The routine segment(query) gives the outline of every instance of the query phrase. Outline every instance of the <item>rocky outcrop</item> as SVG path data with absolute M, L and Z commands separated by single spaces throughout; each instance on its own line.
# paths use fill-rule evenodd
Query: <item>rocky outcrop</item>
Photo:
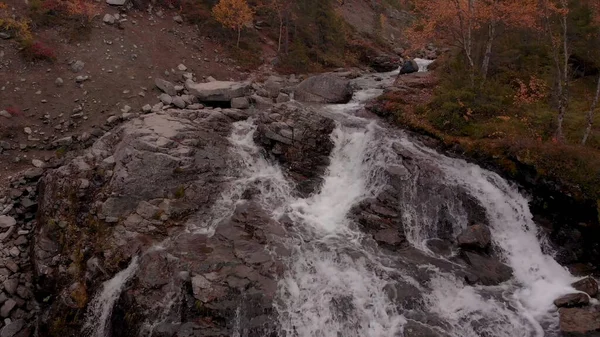
M 323 175 L 329 163 L 329 155 L 334 145 L 329 137 L 335 126 L 334 120 L 320 116 L 315 112 L 298 104 L 285 103 L 261 113 L 258 119 L 258 128 L 255 137 L 255 141 L 266 149 L 270 156 L 272 156 L 286 168 L 291 177 L 297 184 L 297 190 L 302 195 L 307 196 L 316 190 L 320 184 Z
M 351 99 L 353 93 L 350 85 L 350 81 L 331 73 L 314 76 L 309 78 L 300 83 L 295 89 L 294 96 L 297 101 L 306 102 L 329 103 L 346 103 Z
M 512 276 L 512 269 L 497 259 L 493 257 L 478 254 L 470 252 L 463 252 L 462 258 L 469 264 L 469 275 L 467 275 L 466 280 L 469 284 L 496 285 L 509 280 Z
M 242 97 L 249 93 L 250 84 L 242 82 L 216 81 L 204 83 L 195 83 L 189 79 L 185 84 L 185 86 L 191 95 L 195 96 L 200 102 L 230 102 L 233 98 Z
M 105 135 L 83 154 L 44 176 L 40 188 L 40 206 L 32 259 L 36 277 L 37 298 L 45 299 L 42 335 L 50 334 L 52 329 L 77 334 L 82 323 L 75 314 L 87 305 L 103 281 L 125 268 L 132 258 L 142 253 L 139 272 L 115 309 L 113 324 L 115 328 L 136 331 L 146 318 L 145 309 L 149 312 L 168 294 L 178 293 L 197 318 L 213 310 L 222 310 L 217 314 L 224 319 L 214 322 L 214 329 L 229 329 L 222 323 L 234 316 L 236 303 L 226 301 L 234 296 L 225 285 L 231 284 L 232 289 L 257 282 L 266 288 L 266 281 L 253 272 L 254 266 L 267 263 L 267 256 L 250 241 L 253 236 L 264 245 L 265 236 L 259 238 L 259 228 L 246 235 L 234 229 L 237 225 L 225 226 L 214 234 L 222 239 L 207 243 L 206 234 L 179 236 L 178 232 L 201 225 L 194 220 L 207 215 L 219 195 L 228 158 L 228 137 L 232 122 L 248 117 L 239 109 L 204 109 L 200 110 L 168 110 L 135 118 Z M 210 273 L 237 259 L 240 263 L 237 279 L 228 277 L 211 279 Z M 258 219 L 240 209 L 238 219 Z M 217 298 L 227 304 L 212 307 Z M 170 241 L 164 241 L 169 236 L 177 250 L 172 252 Z M 154 251 L 150 247 L 160 244 L 165 248 Z M 206 287 L 211 287 L 213 295 L 206 297 Z M 182 263 L 173 263 L 172 256 L 178 256 Z M 196 292 L 194 296 L 191 280 L 196 280 Z M 258 298 L 268 292 L 260 287 Z M 119 305 L 127 304 L 126 309 L 119 311 Z M 250 224 L 244 224 L 244 230 L 250 230 Z M 265 273 L 270 270 L 270 265 L 263 268 Z M 262 225 L 266 221 L 252 220 Z M 55 326 L 53 322 L 61 322 L 62 326 Z M 259 216 L 259 209 L 251 213 Z M 208 283 L 201 283 L 203 276 Z
M 600 307 L 594 306 L 596 307 L 578 308 L 562 308 L 559 310 L 560 320 L 560 329 L 563 335 L 561 336 L 572 337 L 596 336 L 600 335 Z

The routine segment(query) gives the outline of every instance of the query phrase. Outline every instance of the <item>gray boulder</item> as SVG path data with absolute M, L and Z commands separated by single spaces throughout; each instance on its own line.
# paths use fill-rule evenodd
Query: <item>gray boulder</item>
M 342 78 L 334 74 L 323 74 L 308 78 L 299 84 L 296 88 L 294 98 L 298 101 L 306 102 L 329 103 L 347 103 L 352 97 L 353 92 L 348 79 Z
M 467 282 L 471 284 L 481 284 L 489 286 L 493 285 L 497 285 L 510 279 L 513 273 L 511 268 L 498 260 L 492 257 L 477 254 L 470 252 L 463 252 L 463 258 L 470 266 L 469 270 L 470 274 L 466 278 Z
M 189 93 L 197 97 L 202 102 L 229 102 L 234 98 L 245 96 L 248 92 L 250 87 L 250 83 L 241 82 L 219 81 L 204 83 L 195 83 L 189 80 L 184 84 L 189 92 Z
M 170 82 L 160 78 L 156 78 L 155 81 L 155 85 L 162 91 L 167 94 L 171 96 L 176 96 L 177 92 L 174 85 Z

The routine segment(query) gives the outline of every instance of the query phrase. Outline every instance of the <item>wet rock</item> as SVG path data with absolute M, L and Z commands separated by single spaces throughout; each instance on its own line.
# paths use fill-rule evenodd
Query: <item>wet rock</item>
M 596 280 L 594 278 L 590 277 L 586 277 L 586 278 L 580 280 L 572 284 L 573 288 L 579 291 L 583 292 L 587 294 L 591 297 L 596 297 L 598 294 L 598 284 Z
M 461 232 L 457 238 L 457 242 L 460 248 L 470 250 L 483 250 L 489 247 L 491 240 L 491 233 L 488 227 L 484 225 L 479 224 L 475 224 L 466 228 L 466 229 Z
M 323 74 L 308 78 L 299 84 L 296 88 L 294 94 L 294 98 L 298 101 L 307 102 L 330 103 L 347 103 L 351 98 L 353 93 L 350 85 L 350 81 L 333 74 Z
M 373 237 L 376 241 L 392 246 L 402 246 L 406 240 L 403 234 L 396 229 L 390 228 L 386 229 L 380 230 L 373 235 Z
M 400 74 L 408 74 L 418 72 L 419 68 L 418 64 L 412 59 L 405 61 L 400 70 Z
M 568 308 L 585 306 L 589 304 L 589 298 L 586 294 L 580 293 L 575 293 L 571 294 L 568 294 L 560 297 L 553 302 L 556 307 L 564 307 Z
M 250 83 L 222 81 L 217 81 L 205 83 L 195 83 L 188 80 L 185 85 L 190 94 L 198 98 L 199 101 L 204 102 L 229 102 L 234 98 L 245 96 L 248 92 L 250 87 Z
M 595 306 L 594 307 L 578 308 L 561 308 L 559 311 L 560 329 L 563 336 L 573 337 L 596 336 L 600 336 L 600 312 L 599 307 Z
M 174 96 L 178 93 L 177 92 L 174 85 L 170 82 L 160 78 L 156 78 L 155 81 L 155 85 L 162 91 L 166 94 L 170 96 Z
M 462 255 L 463 259 L 471 266 L 468 271 L 472 274 L 467 277 L 467 282 L 472 284 L 476 283 L 486 285 L 497 285 L 512 278 L 512 269 L 493 257 L 485 256 L 470 252 L 463 252 Z
M 329 136 L 336 124 L 331 119 L 322 117 L 308 109 L 294 104 L 287 103 L 267 110 L 260 116 L 255 141 L 263 147 L 289 170 L 293 178 L 298 184 L 298 189 L 303 194 L 310 193 L 318 187 L 321 178 L 329 162 L 329 155 L 334 146 Z M 286 124 L 286 121 L 293 121 L 293 125 Z
M 412 320 L 408 320 L 408 322 L 404 326 L 404 332 L 403 337 L 444 337 L 449 336 L 442 332 L 438 331 L 431 327 L 416 321 Z

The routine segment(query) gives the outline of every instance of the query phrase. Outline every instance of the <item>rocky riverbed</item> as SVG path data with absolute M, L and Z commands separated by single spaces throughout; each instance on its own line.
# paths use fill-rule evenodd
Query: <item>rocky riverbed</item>
M 293 77 L 272 76 L 262 83 L 209 81 L 200 84 L 183 77 L 180 84 L 158 79 L 154 82 L 163 93 L 159 102 L 106 122 L 113 128 L 87 143 L 91 146 L 72 157 L 30 170 L 14 180 L 0 203 L 0 239 L 3 244 L 1 314 L 4 320 L 0 336 L 316 336 L 554 336 L 574 334 L 592 336 L 600 330 L 597 307 L 598 286 L 594 278 L 576 278 L 554 260 L 540 238 L 527 202 L 516 187 L 495 174 L 468 163 L 440 155 L 402 131 L 390 127 L 363 109 L 364 102 L 393 84 L 395 73 L 359 76 L 354 72 L 337 72 L 300 81 Z

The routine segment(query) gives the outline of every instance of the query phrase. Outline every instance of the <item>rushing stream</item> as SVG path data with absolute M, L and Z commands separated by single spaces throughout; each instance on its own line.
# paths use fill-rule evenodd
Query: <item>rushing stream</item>
M 397 72 L 381 75 L 383 81 L 375 81 L 376 75 L 368 75 L 354 82 L 359 88 L 349 104 L 321 107 L 321 112 L 334 119 L 337 125 L 332 135 L 334 146 L 322 186 L 318 192 L 306 198 L 294 196 L 290 182 L 277 164 L 266 159 L 252 139 L 256 128 L 252 119 L 235 123 L 230 139 L 232 154 L 238 161 L 231 173 L 234 180 L 213 207 L 213 218 L 196 221 L 189 231 L 212 235 L 220 222 L 231 214 L 246 188 L 251 185 L 259 190 L 259 203 L 277 219 L 287 218 L 294 223 L 293 232 L 284 244 L 291 252 L 284 275 L 279 281 L 275 307 L 279 318 L 279 337 L 402 337 L 406 323 L 423 315 L 435 317 L 427 325 L 442 336 L 465 337 L 489 336 L 510 337 L 557 336 L 557 315 L 552 303 L 557 296 L 574 291 L 568 285 L 575 279 L 550 256 L 543 252 L 526 198 L 511 184 L 496 174 L 459 159 L 450 158 L 424 146 L 400 130 L 393 129 L 376 120 L 357 116 L 365 101 L 377 96 L 396 76 Z M 460 230 L 469 225 L 461 202 L 452 195 L 426 190 L 419 184 L 424 168 L 406 169 L 399 152 L 403 152 L 437 172 L 436 186 L 462 189 L 485 209 L 496 251 L 513 270 L 513 279 L 498 286 L 471 286 L 451 271 L 455 263 L 452 259 L 434 255 L 427 246 L 427 241 L 436 238 L 439 210 L 443 206 L 453 228 Z M 386 172 L 392 168 L 405 171 L 404 197 L 399 206 L 407 239 L 420 258 L 391 253 L 378 247 L 370 235 L 364 234 L 350 215 L 356 205 L 383 192 L 390 181 Z M 118 292 L 135 271 L 137 259 L 129 268 L 107 282 L 90 309 L 102 314 L 89 315 L 106 321 Z M 416 304 L 404 308 L 389 297 L 389 286 L 400 284 L 415 290 Z M 96 329 L 96 336 L 105 336 L 105 322 L 90 321 L 85 329 Z M 234 336 L 245 336 L 239 325 L 241 312 L 237 309 Z

